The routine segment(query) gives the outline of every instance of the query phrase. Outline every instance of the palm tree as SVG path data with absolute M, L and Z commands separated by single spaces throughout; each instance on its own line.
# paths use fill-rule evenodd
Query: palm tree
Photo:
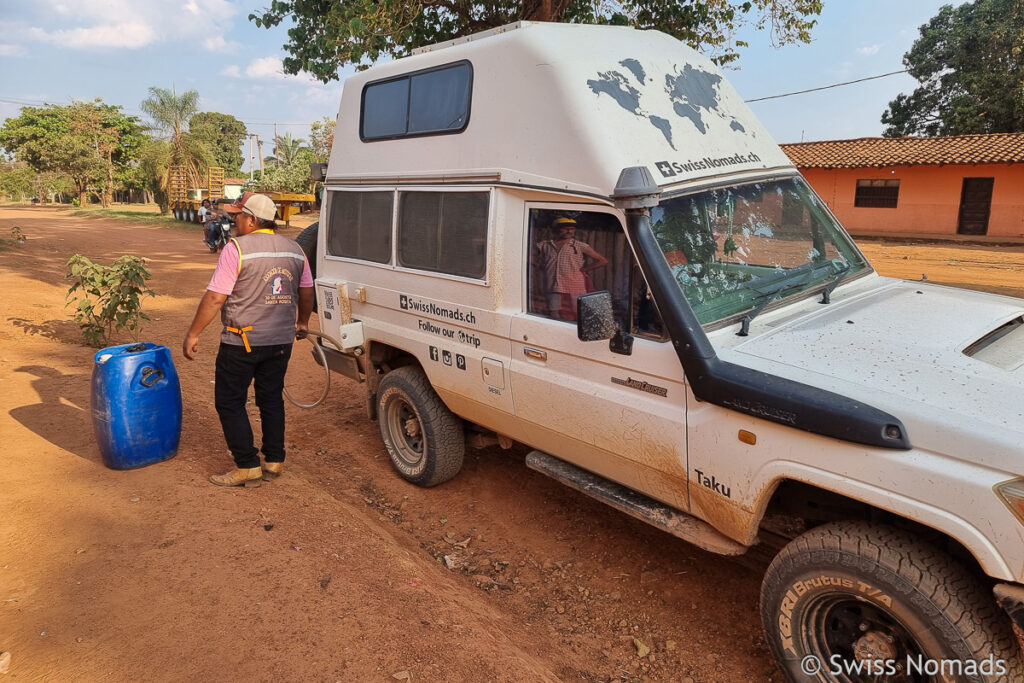
M 140 107 L 153 121 L 151 128 L 166 138 L 170 145 L 167 161 L 169 167 L 183 167 L 189 185 L 197 187 L 203 184 L 205 171 L 212 162 L 212 153 L 187 131 L 188 123 L 198 109 L 199 93 L 195 90 L 187 90 L 179 96 L 174 89 L 168 90 L 150 86 L 149 91 L 150 96 L 141 102 Z M 168 173 L 163 173 L 158 180 L 161 189 L 167 191 Z
M 301 150 L 306 148 L 303 144 L 306 140 L 299 138 L 293 139 L 290 133 L 286 133 L 282 136 L 276 136 L 275 140 L 274 159 L 279 167 L 287 167 L 295 160 L 297 155 Z

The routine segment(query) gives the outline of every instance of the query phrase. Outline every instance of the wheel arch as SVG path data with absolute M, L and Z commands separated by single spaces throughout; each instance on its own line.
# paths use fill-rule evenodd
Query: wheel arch
M 367 415 L 372 421 L 378 419 L 376 404 L 380 381 L 386 373 L 397 368 L 412 365 L 418 367 L 426 373 L 424 366 L 413 353 L 395 345 L 375 340 L 366 340 L 364 347 L 366 387 Z
M 779 478 L 766 491 L 759 509 L 758 523 L 761 530 L 769 535 L 790 539 L 804 532 L 827 523 L 839 521 L 866 521 L 889 525 L 909 531 L 943 549 L 984 580 L 993 583 L 997 580 L 1018 580 L 989 540 L 976 529 L 958 518 L 945 517 L 969 542 L 964 542 L 945 529 L 917 520 L 882 507 L 867 494 L 861 498 L 841 493 L 821 485 L 792 478 Z M 887 492 L 889 499 L 897 495 Z

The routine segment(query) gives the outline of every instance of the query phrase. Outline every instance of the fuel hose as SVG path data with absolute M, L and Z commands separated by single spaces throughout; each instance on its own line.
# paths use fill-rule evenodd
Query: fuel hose
M 283 389 L 284 396 L 294 405 L 301 408 L 312 408 L 317 406 L 323 402 L 329 392 L 330 386 L 330 370 L 328 366 L 325 353 L 321 345 L 312 338 L 317 337 L 326 340 L 334 345 L 338 349 L 342 348 L 341 343 L 333 337 L 322 332 L 310 330 L 306 334 L 306 339 L 309 340 L 313 347 L 314 355 L 324 370 L 324 384 L 323 391 L 316 400 L 310 403 L 304 403 L 297 400 L 291 395 L 286 386 Z

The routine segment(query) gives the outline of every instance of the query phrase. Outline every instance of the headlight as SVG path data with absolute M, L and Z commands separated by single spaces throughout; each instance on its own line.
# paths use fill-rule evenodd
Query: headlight
M 1022 524 L 1024 524 L 1024 479 L 1019 478 L 995 485 L 994 490 L 1004 503 L 1013 513 Z

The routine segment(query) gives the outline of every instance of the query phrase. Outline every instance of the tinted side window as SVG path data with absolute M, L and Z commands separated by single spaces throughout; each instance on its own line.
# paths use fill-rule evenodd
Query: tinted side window
M 463 127 L 468 117 L 470 83 L 468 66 L 464 66 L 425 73 L 411 77 L 408 133 L 412 134 L 459 129 Z
M 406 267 L 472 278 L 483 278 L 486 273 L 486 249 L 489 194 L 485 192 L 403 192 L 400 196 L 398 231 L 398 264 Z
M 387 139 L 409 136 L 437 134 L 462 131 L 468 123 L 470 109 L 472 82 L 472 69 L 468 61 L 369 84 L 364 88 L 361 117 L 361 136 L 364 140 Z
M 379 192 L 331 192 L 328 237 L 326 248 L 329 255 L 361 259 L 379 263 L 391 262 L 391 252 L 393 192 L 387 191 Z
M 409 96 L 409 79 L 405 78 L 395 81 L 385 82 L 367 87 L 364 94 L 362 128 L 362 133 L 365 138 L 386 138 L 405 134 Z

